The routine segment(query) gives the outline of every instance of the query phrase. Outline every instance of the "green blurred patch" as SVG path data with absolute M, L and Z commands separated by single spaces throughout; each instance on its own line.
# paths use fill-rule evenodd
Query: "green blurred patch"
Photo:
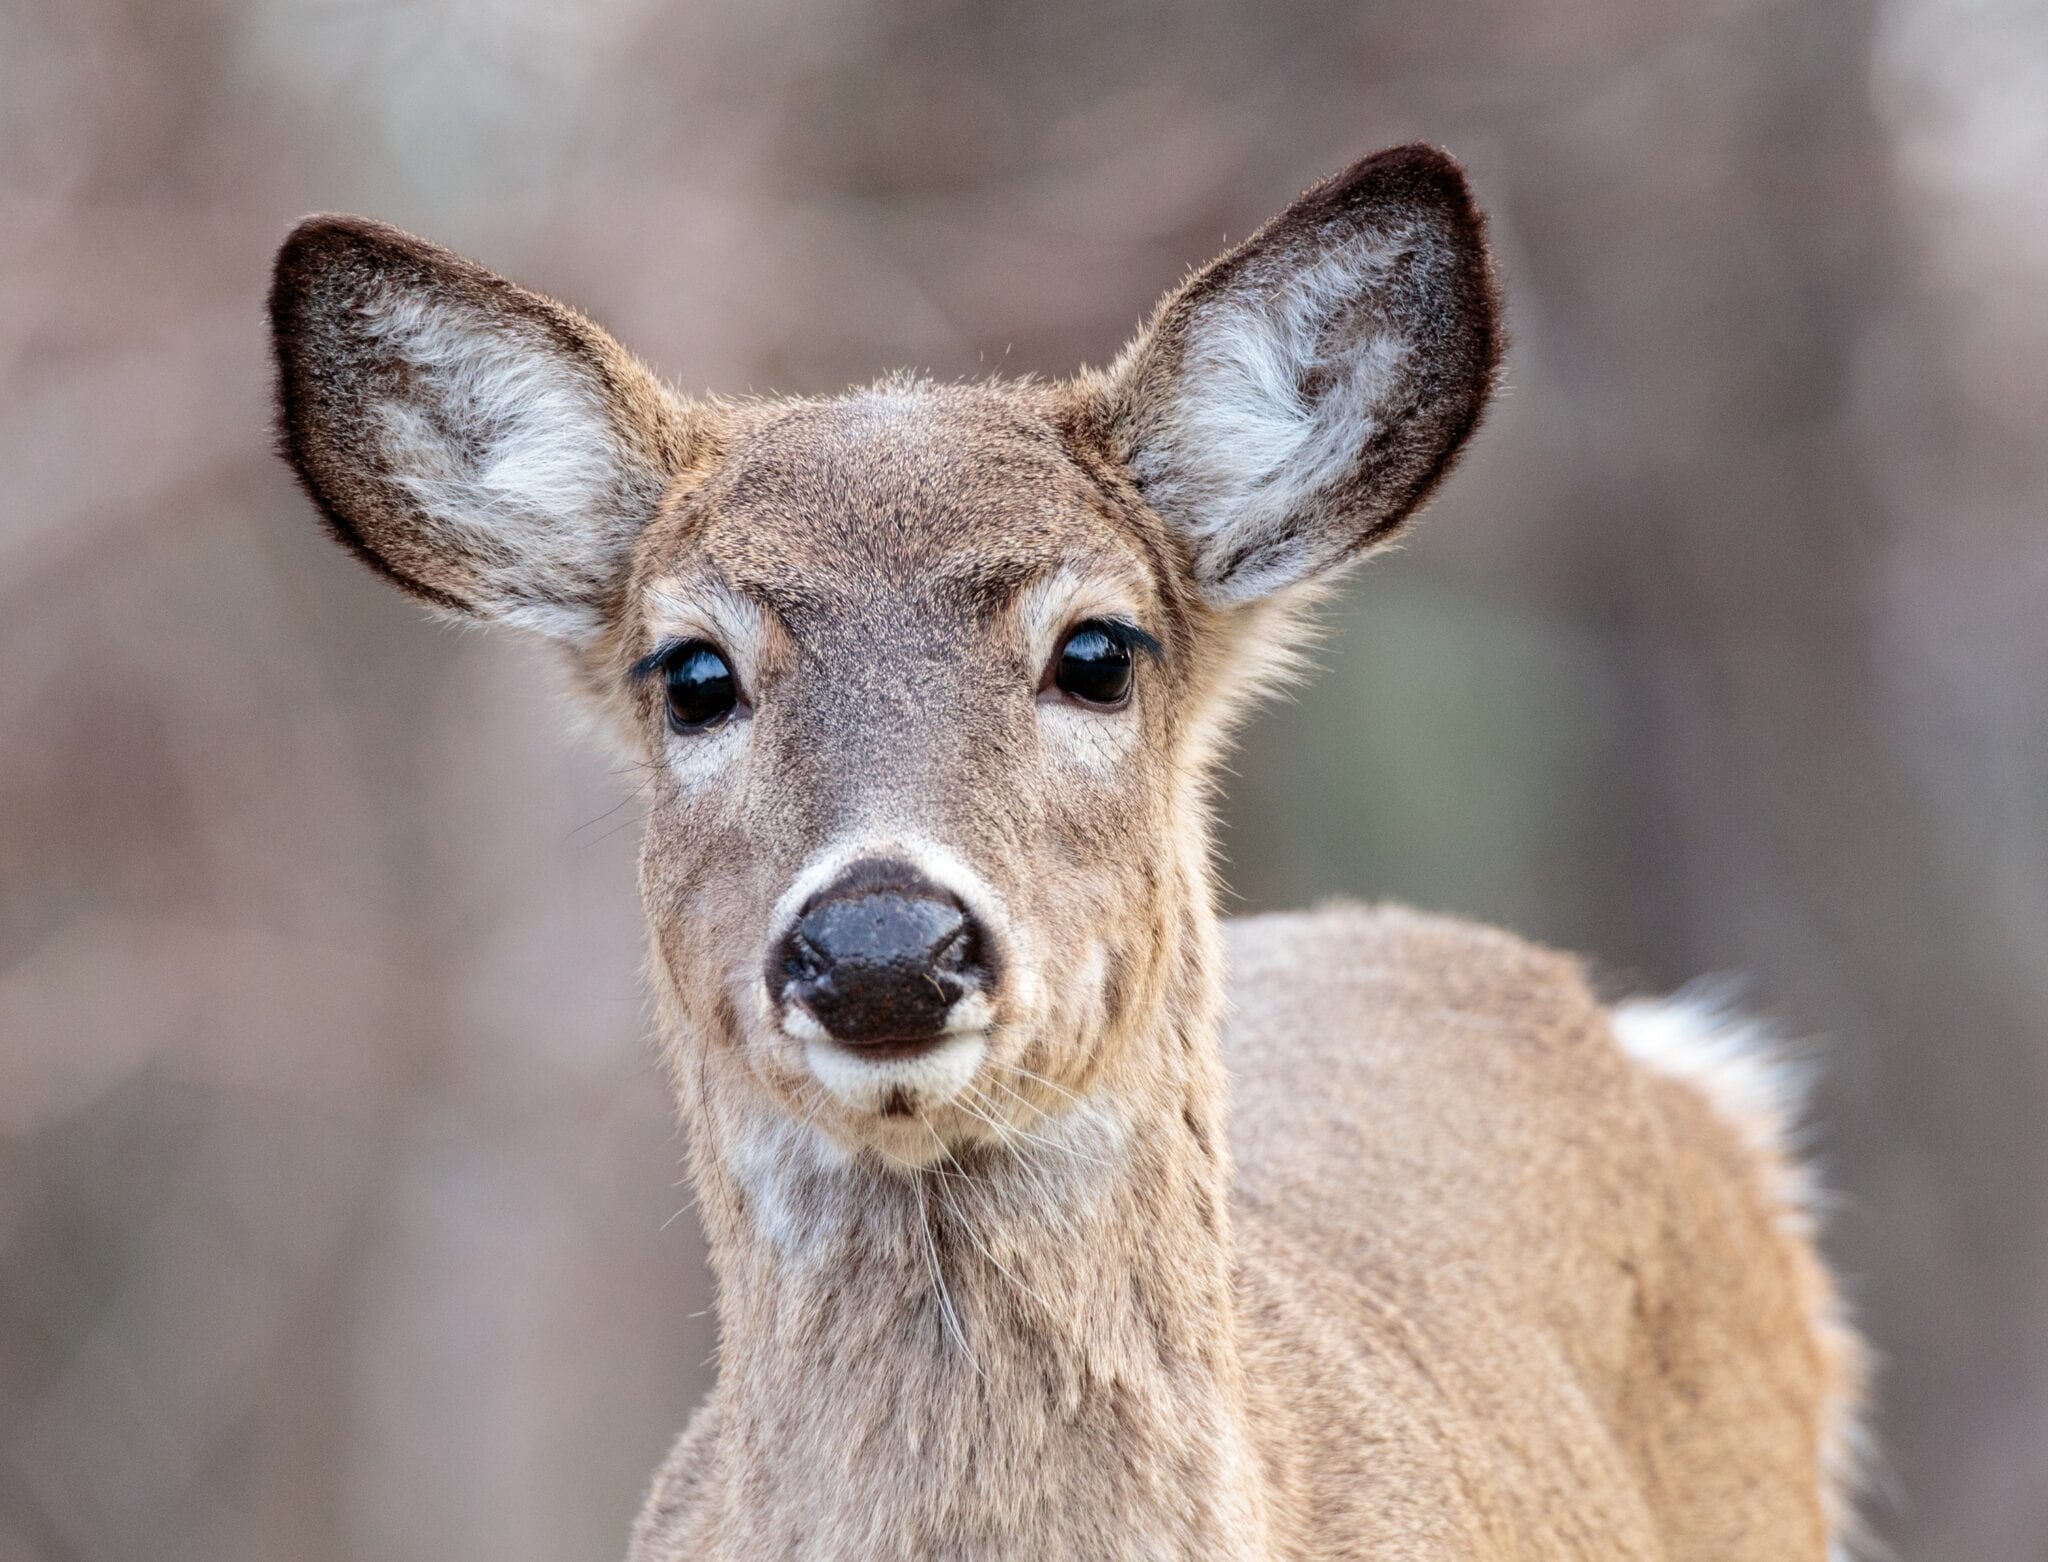
M 1223 837 L 1227 880 L 1244 909 L 1286 908 L 1337 895 L 1394 899 L 1505 924 L 1568 945 L 1601 923 L 1597 901 L 1621 869 L 1622 846 L 1610 826 L 1627 776 L 1620 762 L 1621 682 L 1610 653 L 1559 611 L 1414 576 L 1373 576 L 1326 613 L 1326 636 L 1312 657 L 1316 670 L 1293 695 L 1262 712 L 1245 731 L 1228 784 Z

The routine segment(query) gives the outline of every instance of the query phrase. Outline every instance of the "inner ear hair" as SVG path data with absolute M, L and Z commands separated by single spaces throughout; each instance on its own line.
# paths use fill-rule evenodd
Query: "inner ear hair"
M 1480 214 L 1459 165 L 1437 148 L 1415 144 L 1378 153 L 1315 187 L 1241 245 L 1204 268 L 1168 298 L 1101 383 L 1102 425 L 1110 448 L 1147 501 L 1185 541 L 1199 592 L 1216 606 L 1248 601 L 1341 565 L 1391 537 L 1443 477 L 1479 420 L 1494 386 L 1504 345 L 1498 285 Z
M 278 253 L 271 302 L 281 450 L 335 535 L 374 570 L 446 612 L 512 623 L 573 641 L 590 639 L 615 610 L 633 538 L 692 455 L 692 421 L 650 372 L 584 317 L 425 240 L 361 217 L 320 216 L 301 222 Z

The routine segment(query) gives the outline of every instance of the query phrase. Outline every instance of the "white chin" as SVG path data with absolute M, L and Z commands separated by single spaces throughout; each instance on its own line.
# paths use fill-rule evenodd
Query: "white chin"
M 965 1091 L 988 1052 L 985 1030 L 951 1034 L 928 1050 L 913 1055 L 878 1059 L 866 1058 L 821 1036 L 806 1038 L 805 1061 L 821 1085 L 842 1104 L 856 1112 L 879 1113 L 893 1100 L 918 1111 L 945 1104 Z

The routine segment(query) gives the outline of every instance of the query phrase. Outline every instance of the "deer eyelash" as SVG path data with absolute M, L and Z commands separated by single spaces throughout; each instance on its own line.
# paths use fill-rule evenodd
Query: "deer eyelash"
M 1121 617 L 1100 617 L 1084 621 L 1097 627 L 1114 643 L 1128 652 L 1141 652 L 1157 661 L 1164 660 L 1165 648 L 1159 639 L 1129 620 Z
M 667 659 L 689 642 L 685 639 L 671 637 L 658 644 L 655 648 L 632 664 L 627 673 L 628 683 L 636 685 L 642 683 L 654 675 Z

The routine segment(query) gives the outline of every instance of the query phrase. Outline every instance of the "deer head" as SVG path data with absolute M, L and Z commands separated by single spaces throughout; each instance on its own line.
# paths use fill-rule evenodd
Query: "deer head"
M 652 779 L 640 880 L 677 1080 L 736 1111 L 812 1125 L 835 1152 L 921 1162 L 1163 1066 L 1161 1016 L 1207 1014 L 1214 933 L 1204 794 L 1221 733 L 1285 660 L 1294 608 L 1335 571 L 1391 538 L 1441 478 L 1483 411 L 1501 350 L 1495 291 L 1480 218 L 1452 161 L 1412 146 L 1371 157 L 1323 184 L 1174 292 L 1111 368 L 1063 383 L 948 386 L 894 379 L 834 399 L 727 403 L 681 399 L 583 317 L 420 240 L 357 218 L 311 218 L 281 251 L 273 300 L 284 450 L 332 529 L 373 568 L 440 610 L 549 636 Z

